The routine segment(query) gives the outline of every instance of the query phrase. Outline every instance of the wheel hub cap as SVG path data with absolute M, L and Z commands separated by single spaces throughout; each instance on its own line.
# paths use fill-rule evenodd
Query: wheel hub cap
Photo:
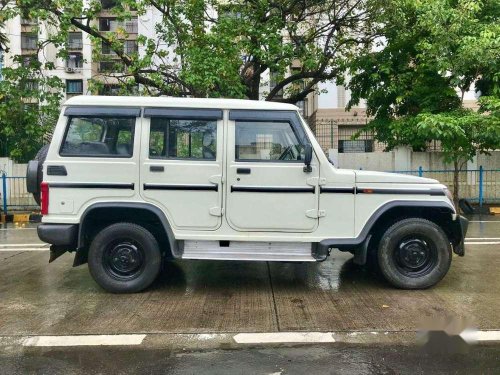
M 424 241 L 419 239 L 413 239 L 406 241 L 402 242 L 399 247 L 399 258 L 402 265 L 411 269 L 416 269 L 420 268 L 428 262 L 430 257 L 430 252 L 428 244 Z
M 110 265 L 113 270 L 118 273 L 123 274 L 129 274 L 133 273 L 141 267 L 142 262 L 142 258 L 139 249 L 134 245 L 130 243 L 120 243 L 110 250 Z

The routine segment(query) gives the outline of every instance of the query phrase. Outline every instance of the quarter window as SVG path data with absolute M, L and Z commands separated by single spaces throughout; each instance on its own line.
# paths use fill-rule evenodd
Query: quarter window
M 131 157 L 133 153 L 133 146 L 135 122 L 135 118 L 105 117 L 70 117 L 69 123 L 62 148 L 60 152 L 61 156 L 113 157 Z
M 216 129 L 217 125 L 216 121 L 182 119 L 182 120 L 162 118 L 155 117 L 151 119 L 149 156 L 153 158 L 193 159 L 216 160 Z
M 236 154 L 235 156 L 237 161 L 298 161 L 304 159 L 304 149 L 303 145 L 292 126 L 289 122 L 252 122 L 236 121 Z

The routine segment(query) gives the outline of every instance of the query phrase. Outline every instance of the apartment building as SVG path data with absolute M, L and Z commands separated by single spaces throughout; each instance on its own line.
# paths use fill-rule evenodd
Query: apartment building
M 37 59 L 43 63 L 51 61 L 54 65 L 54 69 L 42 71 L 46 75 L 59 77 L 65 84 L 65 98 L 83 94 L 116 95 L 120 94 L 120 81 L 124 68 L 120 59 L 110 47 L 104 43 L 94 44 L 87 34 L 76 29 L 69 33 L 66 47 L 68 52 L 67 59 L 57 56 L 58 49 L 52 44 L 45 45 L 43 50 L 39 50 L 39 42 L 43 41 L 51 34 L 57 32 L 42 22 L 39 25 L 38 20 L 25 19 L 18 17 L 6 21 L 5 30 L 10 39 L 9 50 L 4 56 L 4 66 L 12 66 L 16 55 L 22 55 L 26 64 L 32 59 Z M 94 22 L 99 31 L 106 33 L 114 33 L 120 36 L 124 43 L 123 49 L 126 54 L 142 54 L 146 52 L 137 42 L 138 35 L 143 35 L 149 38 L 154 38 L 156 32 L 155 25 L 161 21 L 162 15 L 156 10 L 152 8 L 139 16 L 131 8 L 132 18 L 126 21 L 119 21 L 113 13 L 113 8 L 118 0 L 101 0 L 101 11 Z M 302 101 L 297 104 L 301 109 L 303 115 L 307 118 L 316 112 L 318 102 L 316 93 L 311 93 Z M 264 98 L 274 87 L 276 83 L 276 75 L 269 71 L 262 78 L 259 97 Z M 291 65 L 289 73 L 293 74 L 295 70 L 300 69 L 300 62 L 296 61 Z M 90 80 L 99 84 L 90 85 Z M 170 46 L 163 46 L 164 49 L 170 49 Z M 96 53 L 101 56 L 96 59 Z M 281 92 L 281 98 L 285 93 Z
M 50 33 L 55 32 L 51 27 L 44 24 L 38 24 L 38 20 L 32 19 L 26 19 L 19 16 L 8 20 L 5 24 L 5 32 L 9 38 L 9 48 L 8 52 L 4 52 L 3 66 L 8 67 L 13 66 L 15 56 L 22 56 L 22 64 L 28 64 L 32 59 L 36 59 L 43 63 L 50 62 L 54 64 L 54 69 L 44 70 L 43 73 L 50 76 L 58 76 L 65 84 L 65 93 L 66 97 L 87 93 L 88 88 L 88 79 L 92 77 L 90 60 L 91 54 L 91 48 L 90 41 L 86 34 L 76 30 L 70 33 L 67 41 L 68 57 L 64 58 L 57 55 L 58 49 L 53 45 L 49 44 L 44 47 L 43 50 L 39 50 L 39 42 L 44 41 Z

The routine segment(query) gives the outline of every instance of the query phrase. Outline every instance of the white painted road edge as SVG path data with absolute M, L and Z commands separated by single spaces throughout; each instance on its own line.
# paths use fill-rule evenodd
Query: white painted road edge
M 149 337 L 159 337 L 164 336 L 179 340 L 184 343 L 189 342 L 226 341 L 231 339 L 237 344 L 316 344 L 327 343 L 356 342 L 355 336 L 359 338 L 360 342 L 367 343 L 388 342 L 386 338 L 392 337 L 396 338 L 402 335 L 412 335 L 418 332 L 364 331 L 351 331 L 349 332 L 279 332 L 230 334 L 226 333 L 202 334 L 128 334 L 106 335 L 79 335 L 57 336 L 0 336 L 0 346 L 20 345 L 24 347 L 67 347 L 90 346 L 135 346 L 140 345 Z M 478 342 L 500 342 L 500 330 L 483 330 L 475 331 L 467 330 L 460 335 L 469 343 Z
M 124 335 L 84 335 L 62 336 L 36 336 L 28 337 L 22 340 L 22 346 L 47 347 L 56 347 L 79 346 L 118 346 L 141 345 L 147 334 L 126 334 Z
M 257 344 L 280 343 L 331 343 L 335 342 L 332 332 L 272 332 L 270 333 L 242 333 L 236 334 L 233 338 L 236 343 L 243 344 Z

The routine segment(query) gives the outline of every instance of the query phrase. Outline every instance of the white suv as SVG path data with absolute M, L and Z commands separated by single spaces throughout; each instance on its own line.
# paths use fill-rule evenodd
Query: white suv
M 443 278 L 450 267 L 452 251 L 463 256 L 467 220 L 457 214 L 446 187 L 431 179 L 388 173 L 337 169 L 330 163 L 294 105 L 246 100 L 78 96 L 65 102 L 50 145 L 28 167 L 28 189 L 40 199 L 43 219 L 37 233 L 42 240 L 51 244 L 51 261 L 67 251 L 75 252 L 74 266 L 88 262 L 91 275 L 104 289 L 113 292 L 137 292 L 149 286 L 157 276 L 165 259 L 195 259 L 281 261 L 324 261 L 332 248 L 352 252 L 356 264 L 364 264 L 371 259 L 393 286 L 410 289 L 430 287 Z

